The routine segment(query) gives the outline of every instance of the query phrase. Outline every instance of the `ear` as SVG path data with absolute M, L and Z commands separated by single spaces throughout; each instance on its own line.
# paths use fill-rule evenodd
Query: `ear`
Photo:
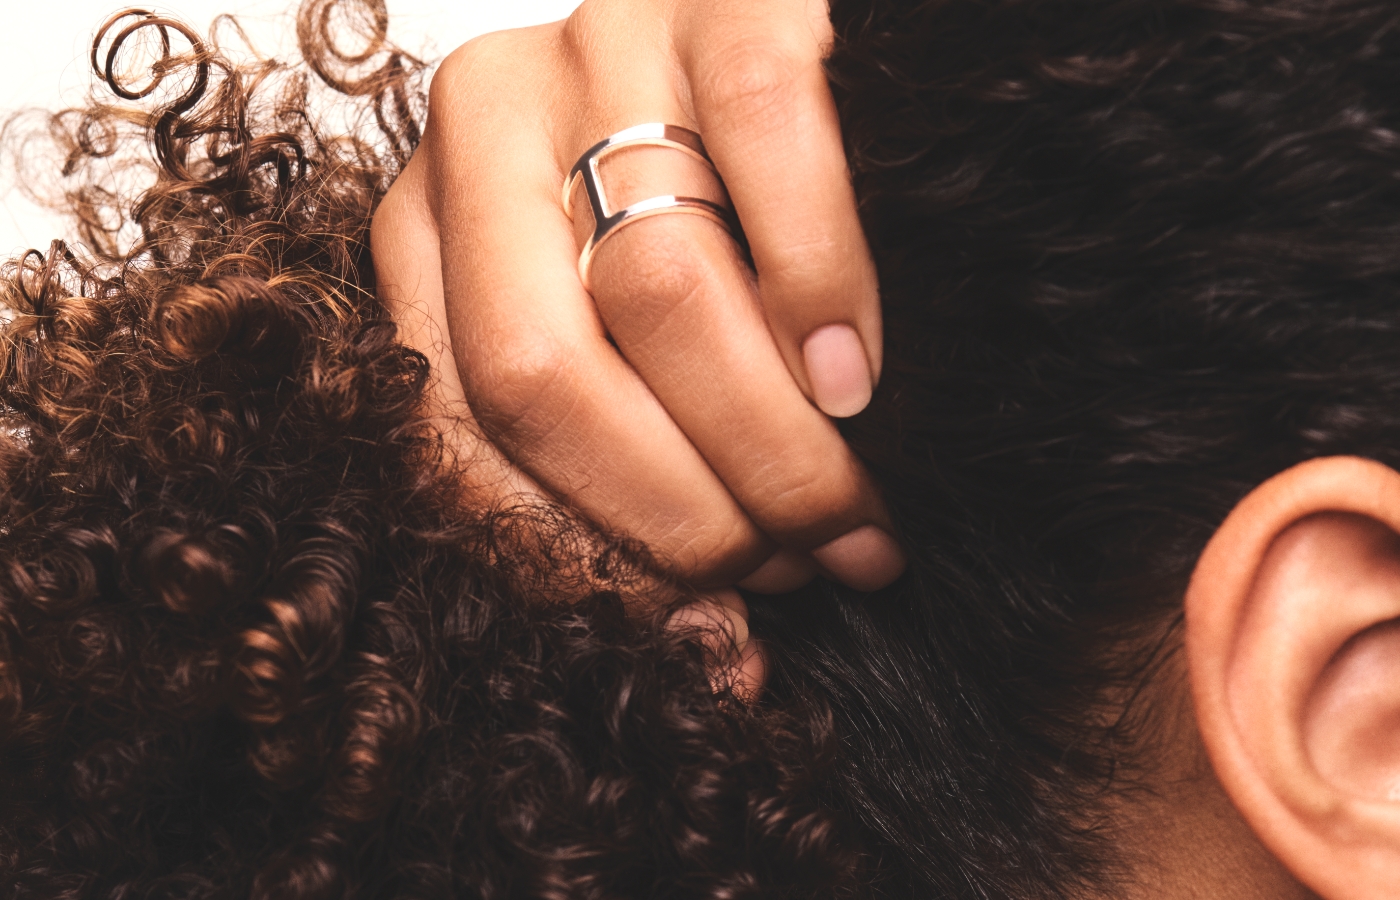
M 1239 504 L 1214 535 L 1198 563 L 1186 596 L 1186 641 L 1198 726 L 1218 777 L 1238 809 L 1264 843 L 1299 879 L 1330 900 L 1395 897 L 1400 889 L 1400 473 L 1376 462 L 1335 456 L 1303 463 L 1262 484 Z

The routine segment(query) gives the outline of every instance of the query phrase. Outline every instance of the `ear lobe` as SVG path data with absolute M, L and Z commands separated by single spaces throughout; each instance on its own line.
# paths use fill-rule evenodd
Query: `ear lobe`
M 1199 730 L 1222 785 L 1261 840 L 1301 880 L 1330 900 L 1394 897 L 1400 880 L 1400 473 L 1373 461 L 1339 456 L 1301 464 L 1263 484 L 1242 501 L 1220 527 L 1197 564 L 1186 598 L 1186 642 Z

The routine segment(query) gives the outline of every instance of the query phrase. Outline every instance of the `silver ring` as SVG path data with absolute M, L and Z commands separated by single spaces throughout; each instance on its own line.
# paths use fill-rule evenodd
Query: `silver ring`
M 586 290 L 591 290 L 589 271 L 592 258 L 604 241 L 625 226 L 650 216 L 667 213 L 683 213 L 703 216 L 723 226 L 744 247 L 742 231 L 733 208 L 704 198 L 672 195 L 656 195 L 613 212 L 599 175 L 599 162 L 605 156 L 625 147 L 643 145 L 664 147 L 680 151 L 704 164 L 722 190 L 723 184 L 718 172 L 705 150 L 700 135 L 683 127 L 661 123 L 648 123 L 627 128 L 599 142 L 583 153 L 570 171 L 563 188 L 563 207 L 570 220 L 574 218 L 573 197 L 577 183 L 582 178 L 593 214 L 595 225 L 580 254 L 578 265 L 580 278 Z

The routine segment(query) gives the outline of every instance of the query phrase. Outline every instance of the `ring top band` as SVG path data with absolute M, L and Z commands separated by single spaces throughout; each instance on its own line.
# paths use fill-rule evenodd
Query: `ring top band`
M 734 238 L 743 244 L 741 228 L 732 208 L 705 198 L 673 195 L 659 195 L 631 204 L 620 210 L 612 210 L 600 178 L 599 163 L 607 155 L 623 148 L 644 145 L 663 147 L 679 151 L 703 164 L 722 189 L 722 179 L 706 152 L 700 135 L 683 127 L 661 123 L 648 123 L 628 128 L 612 135 L 589 148 L 572 167 L 563 187 L 562 205 L 567 215 L 574 219 L 574 194 L 579 179 L 583 181 L 596 226 L 580 252 L 579 271 L 584 287 L 590 290 L 589 270 L 592 257 L 604 240 L 626 225 L 652 215 L 674 212 L 702 215 L 724 226 Z

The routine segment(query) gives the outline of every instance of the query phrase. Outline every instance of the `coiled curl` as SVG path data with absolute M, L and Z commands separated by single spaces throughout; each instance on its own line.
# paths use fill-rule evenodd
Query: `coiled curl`
M 464 503 L 440 434 L 419 414 L 430 374 L 425 358 L 400 344 L 376 299 L 366 237 L 372 211 L 418 137 L 421 65 L 385 43 L 383 5 L 312 1 L 297 20 L 308 69 L 256 59 L 242 63 L 180 23 L 137 10 L 109 20 L 94 43 L 93 66 L 116 98 L 54 115 L 43 128 L 60 171 L 54 203 L 71 214 L 79 241 L 11 260 L 0 277 L 0 303 L 14 314 L 0 330 L 0 797 L 0 896 L 336 897 L 347 896 L 678 897 L 839 896 L 857 893 L 857 858 L 815 796 L 828 739 L 822 724 L 755 712 L 711 691 L 699 645 L 622 614 L 654 603 L 660 617 L 687 595 L 652 572 L 642 552 L 589 532 L 559 509 L 476 510 Z M 377 138 L 323 129 L 313 109 L 318 90 L 360 97 Z M 336 20 L 370 22 L 370 42 L 354 52 L 335 48 Z

